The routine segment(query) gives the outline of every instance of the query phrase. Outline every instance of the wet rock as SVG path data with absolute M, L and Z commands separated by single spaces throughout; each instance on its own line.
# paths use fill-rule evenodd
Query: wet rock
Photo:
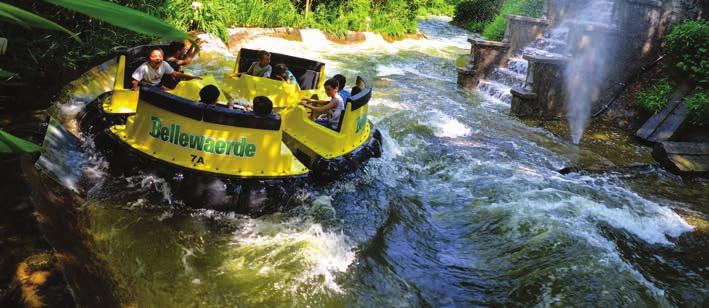
M 330 221 L 336 219 L 336 211 L 332 205 L 331 198 L 328 196 L 318 196 L 312 203 L 310 207 L 310 215 L 314 218 L 319 221 Z
M 14 279 L 10 286 L 7 296 L 2 302 L 2 306 L 7 306 L 14 305 L 28 307 L 69 307 L 74 306 L 74 302 L 70 292 L 65 281 L 58 261 L 54 254 L 49 252 L 43 252 L 29 257 L 20 263 L 17 267 Z

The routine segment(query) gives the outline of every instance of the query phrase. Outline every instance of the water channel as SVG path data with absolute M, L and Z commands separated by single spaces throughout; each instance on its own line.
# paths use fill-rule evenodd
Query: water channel
M 88 215 L 96 254 L 103 258 L 131 302 L 148 307 L 205 306 L 301 306 L 518 305 L 579 304 L 604 306 L 631 305 L 656 306 L 701 305 L 709 299 L 709 222 L 709 182 L 683 180 L 653 165 L 648 149 L 634 144 L 626 133 L 591 127 L 579 146 L 573 145 L 562 130 L 522 121 L 509 115 L 509 104 L 457 90 L 454 60 L 469 51 L 468 33 L 447 24 L 446 20 L 436 18 L 419 22 L 424 39 L 389 43 L 373 35 L 364 44 L 336 45 L 328 42 L 318 31 L 302 31 L 303 42 L 264 37 L 247 42 L 245 46 L 321 60 L 327 64 L 328 75 L 341 73 L 353 80 L 357 74 L 373 82 L 375 94 L 370 104 L 370 118 L 384 135 L 384 156 L 370 161 L 364 169 L 324 186 L 306 186 L 297 196 L 298 208 L 254 219 L 223 212 L 186 209 L 173 199 L 163 180 L 148 174 L 129 177 L 107 177 L 95 159 L 82 163 L 93 166 L 97 179 L 81 209 Z M 206 54 L 188 71 L 220 75 L 227 65 Z M 590 170 L 561 175 L 556 171 L 568 165 Z

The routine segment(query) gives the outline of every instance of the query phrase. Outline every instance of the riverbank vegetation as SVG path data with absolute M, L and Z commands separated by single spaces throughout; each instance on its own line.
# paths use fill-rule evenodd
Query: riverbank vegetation
M 678 84 L 687 83 L 694 88 L 689 96 L 685 97 L 684 101 L 688 109 L 690 123 L 697 125 L 709 124 L 709 22 L 702 20 L 690 20 L 676 26 L 665 38 L 667 55 L 671 64 L 670 69 L 663 78 L 658 79 L 654 84 L 636 94 L 636 100 L 641 108 L 652 113 L 658 112 L 666 106 L 674 89 Z
M 543 16 L 544 0 L 464 0 L 457 4 L 453 18 L 453 23 L 470 31 L 482 34 L 486 39 L 498 41 L 502 40 L 507 25 L 507 21 L 504 15 L 520 15 L 537 18 Z
M 321 0 L 304 1 L 284 0 L 244 0 L 240 1 L 222 0 L 201 1 L 183 0 L 167 0 L 164 6 L 164 11 L 155 13 L 165 16 L 169 22 L 186 31 L 197 30 L 214 33 L 224 40 L 227 40 L 227 28 L 235 26 L 250 27 L 272 27 L 317 28 L 327 33 L 341 36 L 350 31 L 370 31 L 391 36 L 398 36 L 416 32 L 416 17 L 424 15 L 451 15 L 455 4 L 459 0 L 347 0 L 343 1 Z

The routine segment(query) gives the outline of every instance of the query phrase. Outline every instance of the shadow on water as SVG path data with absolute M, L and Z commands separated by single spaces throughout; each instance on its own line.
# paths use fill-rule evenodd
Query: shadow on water
M 53 248 L 54 253 L 61 265 L 64 276 L 71 290 L 76 305 L 89 307 L 93 306 L 112 307 L 117 307 L 132 301 L 115 280 L 115 276 L 110 271 L 111 267 L 107 264 L 97 255 L 93 239 L 87 232 L 88 227 L 91 222 L 87 221 L 88 217 L 81 207 L 86 201 L 73 192 L 59 185 L 48 177 L 41 175 L 32 164 L 23 167 L 26 176 L 32 187 L 32 199 L 35 210 L 34 214 L 41 232 Z

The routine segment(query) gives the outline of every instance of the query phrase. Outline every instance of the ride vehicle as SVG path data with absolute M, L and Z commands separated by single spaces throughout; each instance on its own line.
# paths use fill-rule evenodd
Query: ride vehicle
M 173 91 L 166 92 L 156 87 L 141 87 L 139 91 L 133 91 L 130 76 L 134 69 L 145 61 L 145 56 L 153 46 L 139 46 L 124 51 L 117 58 L 117 66 L 113 90 L 100 95 L 85 108 L 79 119 L 82 133 L 93 136 L 97 149 L 103 152 L 113 169 L 125 174 L 148 169 L 169 180 L 180 198 L 192 206 L 201 207 L 224 208 L 253 215 L 280 210 L 293 191 L 305 181 L 328 181 L 346 173 L 359 169 L 369 158 L 382 156 L 381 135 L 367 118 L 368 104 L 372 95 L 372 88 L 363 78 L 357 77 L 355 94 L 345 102 L 345 108 L 336 131 L 320 125 L 310 119 L 309 109 L 298 104 L 303 98 L 324 97 L 325 63 L 271 52 L 272 63 L 285 63 L 297 78 L 298 84 L 243 74 L 251 63 L 257 60 L 257 50 L 241 49 L 232 72 L 227 73 L 218 81 L 214 78 L 180 82 Z M 273 103 L 274 113 L 261 117 L 250 111 L 225 108 L 227 101 L 239 100 L 249 102 L 258 96 L 267 96 Z M 199 90 L 208 83 L 219 87 L 222 96 L 217 106 L 198 103 Z M 209 205 L 206 201 L 213 193 L 225 196 Z

